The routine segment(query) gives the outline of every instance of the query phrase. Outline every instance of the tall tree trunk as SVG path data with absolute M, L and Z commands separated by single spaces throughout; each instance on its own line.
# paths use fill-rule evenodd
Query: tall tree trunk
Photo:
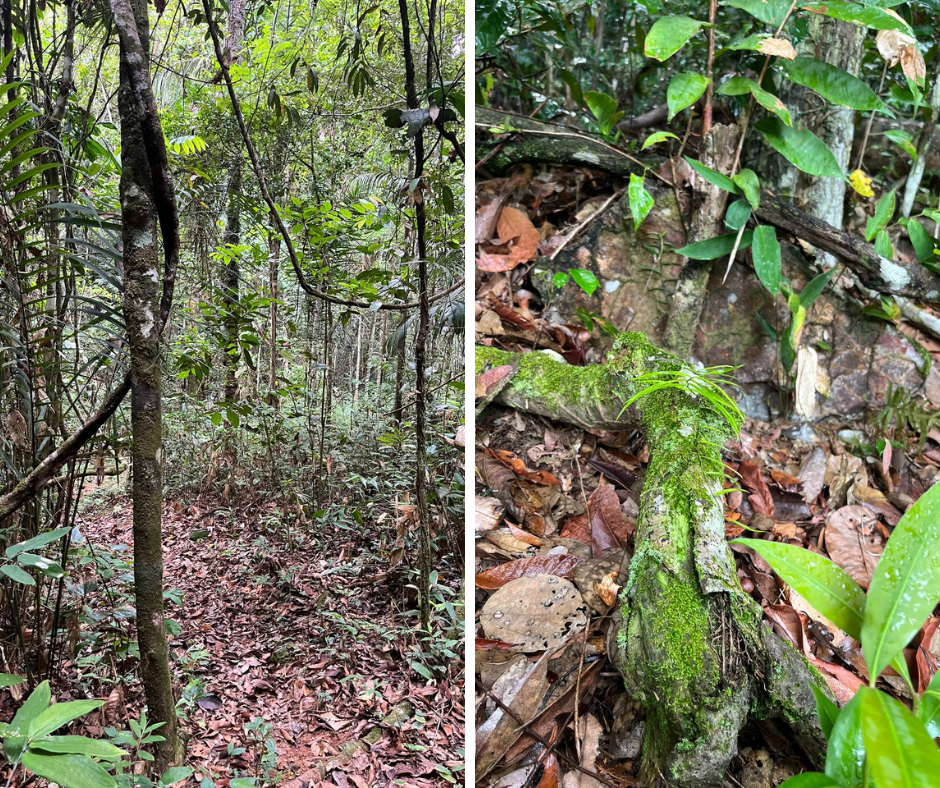
M 279 293 L 278 283 L 280 244 L 280 238 L 271 232 L 269 236 L 269 296 L 271 300 L 269 308 L 269 322 L 270 326 L 268 382 L 270 402 L 277 409 L 279 401 L 275 392 L 277 388 L 277 362 L 278 358 L 277 345 L 277 300 Z
M 403 392 L 404 376 L 406 356 L 405 342 L 404 341 L 398 346 L 396 354 L 396 367 L 395 386 L 393 410 L 393 416 L 399 427 L 403 420 L 404 415 L 403 398 Z
M 427 253 L 425 191 L 415 190 L 419 197 L 415 206 L 416 249 L 418 260 L 419 318 L 415 339 L 416 394 L 415 401 L 416 470 L 415 483 L 417 512 L 419 525 L 420 555 L 419 597 L 421 624 L 426 631 L 430 625 L 430 581 L 432 554 L 432 545 L 427 494 L 426 441 L 426 348 L 429 318 L 429 306 L 427 284 Z M 407 105 L 411 110 L 419 107 L 416 90 L 414 60 L 412 52 L 407 0 L 399 0 L 399 10 L 402 23 L 403 50 L 405 64 Z M 423 177 L 425 160 L 424 133 L 422 129 L 414 136 L 414 168 L 413 179 L 420 182 Z M 431 67 L 431 54 L 435 41 L 428 40 L 428 74 Z M 432 1 L 429 14 L 433 21 L 436 4 Z
M 239 362 L 239 327 L 240 275 L 238 253 L 232 253 L 226 248 L 220 272 L 220 279 L 225 309 L 224 321 L 225 331 L 225 362 L 226 370 L 224 396 L 227 403 L 234 403 L 237 396 L 237 387 L 236 374 Z M 227 188 L 226 224 L 222 239 L 223 247 L 236 246 L 240 243 L 241 233 L 240 218 L 241 182 L 241 162 L 239 156 L 233 164 Z
M 182 760 L 182 746 L 178 736 L 164 619 L 162 539 L 162 411 L 160 333 L 164 319 L 161 301 L 156 219 L 158 212 L 172 210 L 167 226 L 163 226 L 165 245 L 178 229 L 170 225 L 175 218 L 175 203 L 169 208 L 165 201 L 173 197 L 166 171 L 158 168 L 166 162 L 154 161 L 149 154 L 163 146 L 163 138 L 153 139 L 156 117 L 145 117 L 142 108 L 149 98 L 151 112 L 155 114 L 152 93 L 144 99 L 139 93 L 149 87 L 149 30 L 146 0 L 112 0 L 112 7 L 121 37 L 119 105 L 123 156 L 120 186 L 124 276 L 124 313 L 130 351 L 132 419 L 134 575 L 137 632 L 141 661 L 141 675 L 151 721 L 164 723 L 159 732 L 166 740 L 154 744 L 155 767 L 159 773 Z

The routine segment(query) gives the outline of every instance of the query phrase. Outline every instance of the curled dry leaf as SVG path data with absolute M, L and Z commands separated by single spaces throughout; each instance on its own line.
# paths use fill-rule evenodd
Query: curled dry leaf
M 901 48 L 900 53 L 900 61 L 903 73 L 913 81 L 922 85 L 926 77 L 926 68 L 924 58 L 916 44 L 912 44 Z
M 578 556 L 566 554 L 548 554 L 524 558 L 502 564 L 475 575 L 475 585 L 479 588 L 490 590 L 499 589 L 507 583 L 520 578 L 541 574 L 554 575 L 568 579 L 574 576 L 575 568 L 584 560 Z
M 27 437 L 27 425 L 24 417 L 19 411 L 13 410 L 7 415 L 5 423 L 8 435 L 16 448 L 22 451 L 30 451 L 30 446 Z
M 597 488 L 588 499 L 588 506 L 591 529 L 591 544 L 594 557 L 602 557 L 608 550 L 622 548 L 625 544 L 631 530 L 621 509 L 619 498 L 611 485 L 602 485 Z
M 475 532 L 477 537 L 496 528 L 499 524 L 504 514 L 505 508 L 497 499 L 479 496 L 475 496 L 475 503 L 474 507 L 475 519 Z
M 773 38 L 767 38 L 760 42 L 759 51 L 765 55 L 782 57 L 789 60 L 796 59 L 796 53 L 791 43 L 787 39 Z
M 770 517 L 774 516 L 774 500 L 766 482 L 763 478 L 759 466 L 749 460 L 739 464 L 738 471 L 743 485 L 751 494 L 748 499 L 755 511 Z
M 611 552 L 605 558 L 594 558 L 580 563 L 576 566 L 573 578 L 585 601 L 595 612 L 606 614 L 611 603 L 606 590 L 611 584 L 619 589 L 628 582 L 629 573 L 630 554 L 624 550 Z M 610 584 L 605 584 L 605 580 L 609 575 L 611 579 Z
M 614 604 L 621 587 L 615 581 L 619 573 L 619 568 L 604 575 L 600 582 L 594 584 L 594 590 L 600 599 L 608 608 Z
M 900 58 L 900 53 L 902 48 L 916 44 L 915 39 L 908 35 L 898 30 L 880 30 L 876 37 L 876 44 L 879 52 L 884 60 L 892 66 L 896 65 Z
M 505 254 L 480 250 L 477 259 L 477 268 L 482 271 L 495 272 L 511 270 L 522 263 L 534 259 L 537 252 L 539 241 L 539 233 L 525 212 L 515 207 L 507 206 L 501 210 L 497 224 L 497 232 L 502 245 L 509 245 L 508 253 Z
M 798 475 L 802 485 L 804 501 L 808 504 L 812 503 L 821 492 L 825 482 L 827 467 L 827 460 L 825 452 L 817 446 L 803 459 Z
M 575 634 L 583 630 L 587 623 L 587 608 L 580 593 L 571 582 L 553 575 L 540 574 L 533 577 L 525 577 L 509 582 L 494 593 L 486 603 L 480 614 L 480 621 L 486 638 L 516 643 L 512 650 L 518 652 L 533 652 L 554 649 L 563 644 Z
M 826 548 L 831 559 L 848 573 L 862 588 L 868 589 L 873 572 L 884 550 L 884 540 L 877 527 L 877 518 L 866 506 L 850 505 L 833 512 L 827 522 L 825 534 Z

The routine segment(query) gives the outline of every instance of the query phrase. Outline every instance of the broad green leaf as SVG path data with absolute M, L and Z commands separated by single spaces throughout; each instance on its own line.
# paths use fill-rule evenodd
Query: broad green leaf
M 933 260 L 935 243 L 933 239 L 916 219 L 912 217 L 908 221 L 906 227 L 909 238 L 913 246 L 919 262 L 924 262 Z
M 789 127 L 777 117 L 767 117 L 756 123 L 754 127 L 769 145 L 799 169 L 811 175 L 822 177 L 846 178 L 832 152 L 827 145 L 808 129 Z
M 27 730 L 31 724 L 48 706 L 51 699 L 51 691 L 48 681 L 43 681 L 36 687 L 16 713 L 8 729 L 3 742 L 4 755 L 10 762 L 15 762 L 25 748 Z
M 781 280 L 781 248 L 773 226 L 761 225 L 754 230 L 752 245 L 752 256 L 756 273 L 759 279 L 773 297 L 779 293 Z
M 879 676 L 883 670 L 903 649 L 929 616 L 940 597 L 940 485 L 933 485 L 911 506 L 898 523 L 887 542 L 884 552 L 873 575 L 864 612 L 864 621 L 860 637 L 866 662 L 873 679 Z
M 642 146 L 640 151 L 644 150 L 653 145 L 664 141 L 670 138 L 679 140 L 678 136 L 670 132 L 662 131 L 654 133 L 647 137 Z
M 606 136 L 610 133 L 613 127 L 623 117 L 623 112 L 617 112 L 618 103 L 615 99 L 604 93 L 593 91 L 584 92 L 584 100 L 597 121 L 601 133 Z
M 628 199 L 629 209 L 634 221 L 634 231 L 636 232 L 654 205 L 654 200 L 652 196 L 644 187 L 644 178 L 631 173 L 628 191 Z
M 918 715 L 925 726 L 929 735 L 933 738 L 940 736 L 940 670 L 934 675 L 927 689 L 922 696 Z
M 192 767 L 170 767 L 160 778 L 158 785 L 163 786 L 168 786 L 188 778 L 193 772 Z
M 854 638 L 859 639 L 865 606 L 865 593 L 847 573 L 829 559 L 798 546 L 785 543 L 738 538 L 731 543 L 747 546 L 764 558 L 783 580 L 805 598 L 815 608 L 838 627 Z
M 654 24 L 647 35 L 645 42 L 644 51 L 646 56 L 663 62 L 670 57 L 686 44 L 689 39 L 703 27 L 707 24 L 682 15 L 660 17 Z
M 840 712 L 830 735 L 826 754 L 825 773 L 845 788 L 854 788 L 861 785 L 865 758 L 865 751 L 861 725 L 861 696 L 857 693 Z
M 738 187 L 732 179 L 704 165 L 697 161 L 686 156 L 685 159 L 696 172 L 707 181 L 730 193 L 736 194 L 740 193 Z
M 791 4 L 785 0 L 723 0 L 723 5 L 727 5 L 741 9 L 768 25 L 776 29 L 782 22 Z
M 884 230 L 879 230 L 874 239 L 874 248 L 878 254 L 890 260 L 894 258 L 894 253 L 889 234 Z
M 780 99 L 762 88 L 754 81 L 744 77 L 737 76 L 724 81 L 717 90 L 719 94 L 732 96 L 743 95 L 747 93 L 752 94 L 757 102 L 766 109 L 776 115 L 788 126 L 792 126 L 792 119 L 789 111 Z
M 570 90 L 572 98 L 577 106 L 583 106 L 585 103 L 583 91 L 575 74 L 566 69 L 559 69 L 558 76 Z
M 475 48 L 477 58 L 482 57 L 492 50 L 506 34 L 508 26 L 512 20 L 515 7 L 510 0 L 477 0 L 475 14 Z
M 61 566 L 55 561 L 41 556 L 28 553 L 20 553 L 17 557 L 17 561 L 21 564 L 27 567 L 36 569 L 45 576 L 56 579 L 63 576 L 64 572 Z
M 887 129 L 883 135 L 899 146 L 912 157 L 913 162 L 917 162 L 917 152 L 912 139 L 908 133 L 900 129 Z
M 0 688 L 4 688 L 21 684 L 26 680 L 25 678 L 17 675 L 4 673 L 0 673 Z
M 800 6 L 804 9 L 833 18 L 878 30 L 897 30 L 909 35 L 913 35 L 911 28 L 901 19 L 886 12 L 872 5 L 863 5 L 842 0 L 827 0 L 823 2 L 813 2 Z
M 832 786 L 839 788 L 839 784 L 835 782 L 825 774 L 814 772 L 807 772 L 787 779 L 784 783 L 780 784 L 780 788 L 828 788 Z
M 675 250 L 676 254 L 682 255 L 692 259 L 707 260 L 716 259 L 730 254 L 734 246 L 738 233 L 731 233 L 688 245 L 680 249 Z M 748 230 L 742 234 L 738 250 L 746 249 L 751 244 L 752 232 Z
M 25 767 L 34 773 L 65 788 L 117 788 L 114 779 L 98 764 L 86 756 L 77 754 L 55 755 L 47 755 L 27 750 L 21 761 Z
M 670 81 L 667 90 L 668 121 L 671 121 L 676 114 L 695 103 L 705 92 L 711 81 L 706 77 L 693 72 L 682 72 L 674 76 Z
M 14 581 L 29 586 L 35 586 L 35 579 L 19 566 L 13 565 L 4 565 L 0 567 L 0 571 Z
M 823 732 L 827 739 L 830 738 L 833 728 L 840 714 L 840 709 L 821 689 L 814 684 L 809 685 L 813 693 L 816 701 L 817 715 Z
M 733 178 L 733 183 L 737 185 L 745 195 L 753 210 L 757 210 L 760 204 L 759 183 L 758 176 L 751 170 L 746 168 L 740 170 Z
M 758 51 L 762 42 L 771 36 L 765 33 L 763 34 L 757 34 L 748 36 L 725 46 L 725 49 L 732 51 L 745 50 L 754 51 Z
M 810 89 L 831 102 L 858 110 L 871 111 L 886 109 L 884 103 L 866 83 L 845 71 L 822 61 L 806 57 L 798 57 L 792 61 L 785 63 L 784 70 L 790 80 Z
M 571 278 L 567 272 L 563 271 L 559 271 L 554 274 L 553 280 L 556 288 L 560 289 L 567 285 Z
M 804 309 L 808 309 L 820 295 L 834 275 L 837 270 L 835 266 L 816 277 L 807 284 L 800 295 L 800 303 Z
M 22 552 L 32 551 L 49 544 L 60 539 L 71 531 L 71 527 L 65 526 L 10 546 L 6 549 L 5 554 L 8 558 L 12 558 Z
M 745 224 L 750 217 L 752 212 L 751 207 L 745 199 L 738 199 L 730 204 L 727 210 L 725 218 L 725 223 L 728 228 L 737 231 Z
M 64 735 L 62 736 L 48 736 L 31 741 L 30 749 L 56 754 L 80 754 L 104 760 L 117 760 L 128 754 L 108 741 L 92 739 L 82 736 Z
M 52 704 L 31 722 L 27 731 L 28 738 L 35 739 L 48 735 L 68 723 L 104 705 L 104 701 L 80 700 L 68 702 Z
M 878 788 L 922 788 L 935 784 L 940 774 L 940 751 L 925 729 L 923 723 L 915 717 L 901 703 L 885 693 L 864 686 L 860 688 L 862 729 L 871 777 Z
M 599 282 L 592 272 L 586 269 L 569 269 L 569 272 L 574 280 L 582 289 L 590 297 L 599 286 Z
M 875 213 L 873 217 L 868 217 L 866 224 L 865 237 L 866 241 L 870 242 L 880 230 L 884 230 L 887 226 L 894 214 L 896 201 L 895 194 L 895 189 L 893 189 L 881 197 L 876 204 Z

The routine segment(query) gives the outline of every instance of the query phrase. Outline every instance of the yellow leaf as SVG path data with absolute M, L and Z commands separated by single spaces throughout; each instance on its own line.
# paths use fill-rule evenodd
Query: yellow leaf
M 861 169 L 857 169 L 851 174 L 849 179 L 852 187 L 859 195 L 869 198 L 874 196 L 874 192 L 872 188 L 872 179 L 867 176 Z

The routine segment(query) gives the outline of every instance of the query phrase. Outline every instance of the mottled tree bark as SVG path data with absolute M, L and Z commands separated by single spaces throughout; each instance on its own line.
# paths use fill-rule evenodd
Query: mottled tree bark
M 154 744 L 155 766 L 158 773 L 182 761 L 182 746 L 179 740 L 164 621 L 162 539 L 163 474 L 162 469 L 162 369 L 160 348 L 161 302 L 156 217 L 161 207 L 153 175 L 159 165 L 147 153 L 163 145 L 162 132 L 159 141 L 148 137 L 152 130 L 142 109 L 152 102 L 152 95 L 141 97 L 141 88 L 149 89 L 149 32 L 146 0 L 112 0 L 112 8 L 121 38 L 120 87 L 118 97 L 123 155 L 120 187 L 124 276 L 124 313 L 130 351 L 132 427 L 134 572 L 137 634 L 141 660 L 141 675 L 151 721 L 164 723 L 159 732 L 165 741 Z M 165 186 L 169 183 L 167 172 L 158 172 Z

